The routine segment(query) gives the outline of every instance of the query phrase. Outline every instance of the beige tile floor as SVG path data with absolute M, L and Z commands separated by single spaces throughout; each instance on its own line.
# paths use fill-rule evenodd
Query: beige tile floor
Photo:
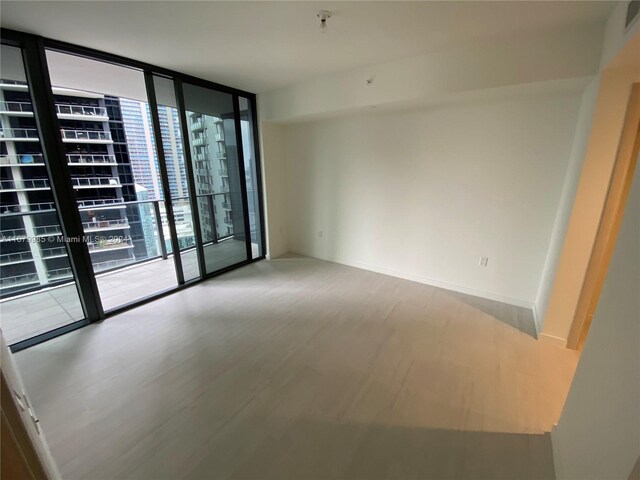
M 39 291 L 0 303 L 1 326 L 7 342 L 11 344 L 71 323 L 83 319 L 84 315 L 75 284 L 69 284 L 58 287 Z M 97 276 L 98 287 L 105 310 L 109 310 L 171 288 L 177 285 L 173 257 L 166 260 L 160 259 L 143 263 Z M 218 244 L 205 246 L 207 271 L 212 272 L 246 259 L 245 246 L 244 242 L 229 239 Z M 182 254 L 183 270 L 186 280 L 198 277 L 197 257 L 194 249 Z M 257 256 L 257 245 L 253 245 L 253 251 Z
M 553 479 L 552 455 L 548 433 L 558 419 L 576 364 L 578 354 L 536 340 L 531 334 L 531 315 L 522 309 L 363 270 L 303 257 L 293 257 L 255 263 L 19 353 L 15 356 L 61 472 L 66 479 L 100 479 L 229 478 L 274 479 L 476 478 Z

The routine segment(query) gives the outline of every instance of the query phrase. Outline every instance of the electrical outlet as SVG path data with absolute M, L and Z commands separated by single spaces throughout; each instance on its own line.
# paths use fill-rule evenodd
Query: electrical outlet
M 318 231 L 318 237 L 321 238 L 323 237 L 323 231 Z
M 479 264 L 479 266 L 486 267 L 488 264 L 488 257 L 480 257 Z

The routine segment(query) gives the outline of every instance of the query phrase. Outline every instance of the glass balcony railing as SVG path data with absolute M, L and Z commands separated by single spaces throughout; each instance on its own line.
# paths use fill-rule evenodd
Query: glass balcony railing
M 41 248 L 41 252 L 42 258 L 47 259 L 58 258 L 67 256 L 67 252 L 65 247 L 51 247 L 49 248 Z
M 88 248 L 91 253 L 98 252 L 102 252 L 115 250 L 122 249 L 129 249 L 134 247 L 131 241 L 109 239 L 104 241 L 92 242 L 87 243 Z
M 22 180 L 0 180 L 0 190 L 9 191 L 39 190 L 44 190 L 49 189 L 49 181 L 46 179 L 26 179 Z
M 97 154 L 67 154 L 68 165 L 102 164 L 107 164 L 116 165 L 117 163 L 115 155 Z
M 39 138 L 37 129 L 31 128 L 0 128 L 0 140 L 27 141 L 38 141 Z
M 27 113 L 32 114 L 33 110 L 32 106 L 30 102 L 8 101 L 0 101 L 0 113 Z
M 74 188 L 81 188 L 104 187 L 121 187 L 120 183 L 119 178 L 113 177 L 77 177 L 72 179 L 72 181 Z
M 74 105 L 56 104 L 56 110 L 59 115 L 89 116 L 108 117 L 106 108 L 102 107 Z
M 26 230 L 23 228 L 17 228 L 15 229 L 6 229 L 0 230 L 0 241 L 10 241 L 18 239 L 26 238 Z
M 224 136 L 222 133 L 218 132 L 215 135 L 215 137 L 216 141 L 220 142 L 224 142 L 225 141 Z
M 28 284 L 38 283 L 38 277 L 36 273 L 28 273 L 20 275 L 0 278 L 0 288 L 10 288 L 17 287 Z
M 107 110 L 103 107 L 61 104 L 56 104 L 56 111 L 58 115 L 90 116 L 91 117 L 108 117 Z M 0 101 L 0 113 L 9 114 L 14 113 L 23 114 L 21 113 L 33 114 L 33 108 L 31 102 L 11 101 Z
M 224 150 L 218 150 L 216 153 L 217 158 L 220 159 L 225 159 L 226 157 L 226 151 Z
M 136 260 L 133 258 L 128 258 L 124 259 L 111 260 L 102 262 L 97 262 L 93 263 L 93 268 L 96 273 L 101 272 L 108 270 L 112 270 L 121 267 L 132 265 L 136 263 Z
M 0 254 L 0 265 L 7 265 L 11 264 L 20 263 L 33 260 L 33 254 L 29 251 L 23 251 L 25 252 L 10 253 L 4 254 Z
M 129 224 L 127 219 L 117 219 L 113 220 L 100 220 L 89 222 L 83 222 L 82 224 L 85 232 L 89 232 L 103 230 L 126 229 L 130 228 Z
M 193 131 L 197 131 L 202 130 L 205 128 L 204 121 L 202 120 L 197 120 L 191 124 L 191 130 Z
M 43 202 L 39 203 L 19 204 L 4 205 L 0 206 L 0 215 L 4 215 L 21 213 L 36 212 L 48 211 L 49 210 L 53 211 L 55 207 L 54 203 L 50 202 Z
M 197 147 L 206 145 L 207 141 L 207 138 L 203 136 L 199 136 L 192 139 L 192 144 Z
M 73 276 L 72 271 L 70 267 L 63 268 L 57 269 L 47 271 L 47 278 L 50 280 L 60 280 L 70 278 Z
M 18 155 L 0 155 L 0 166 L 5 165 L 27 165 L 25 166 L 34 165 L 44 165 L 44 160 L 42 154 L 22 154 Z
M 62 235 L 61 229 L 59 225 L 49 225 L 45 226 L 40 226 L 34 227 L 34 232 L 36 236 L 42 237 L 58 235 Z
M 121 204 L 123 203 L 122 199 L 115 198 L 117 199 L 106 199 L 86 200 L 82 200 L 77 202 L 80 209 L 90 209 L 93 207 L 105 207 L 122 208 L 126 208 Z
M 80 141 L 78 142 L 88 141 L 112 142 L 112 137 L 110 132 L 95 130 L 74 130 L 62 129 L 62 134 L 63 140 Z

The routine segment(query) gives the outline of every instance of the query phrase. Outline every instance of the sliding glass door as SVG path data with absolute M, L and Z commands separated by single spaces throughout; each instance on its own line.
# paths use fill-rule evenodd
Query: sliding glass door
M 173 262 L 169 257 L 171 233 L 168 228 L 164 201 L 164 189 L 154 139 L 143 71 L 49 50 L 46 55 L 61 135 L 83 229 L 104 310 L 108 311 L 178 286 Z
M 246 261 L 250 258 L 250 241 L 247 235 L 246 188 L 244 170 L 236 125 L 240 121 L 234 107 L 234 97 L 229 94 L 185 83 L 183 89 L 185 113 L 183 117 L 185 136 L 188 140 L 190 161 L 190 173 L 196 202 L 202 245 L 203 266 L 207 275 Z

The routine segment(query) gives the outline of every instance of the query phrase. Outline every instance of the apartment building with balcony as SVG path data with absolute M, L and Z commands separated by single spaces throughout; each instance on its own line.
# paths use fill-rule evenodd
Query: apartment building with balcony
M 148 221 L 140 210 L 123 204 L 137 200 L 125 133 L 123 128 L 119 99 L 98 94 L 62 88 L 54 88 L 56 107 L 68 163 L 94 270 L 100 272 L 132 263 L 138 258 L 148 258 L 151 244 L 143 226 Z M 1 254 L 2 282 L 0 293 L 3 297 L 28 290 L 54 285 L 70 279 L 72 275 L 54 205 L 27 86 L 18 82 L 2 81 L 0 85 L 0 120 L 1 124 L 0 145 Z
M 226 127 L 233 129 L 233 120 L 225 120 L 220 117 L 208 115 L 191 111 L 187 117 L 192 150 L 192 161 L 194 168 L 195 187 L 200 207 L 203 238 L 214 242 L 234 235 L 234 230 L 228 161 L 229 150 L 227 146 L 227 137 L 225 133 L 225 122 L 231 123 Z M 229 141 L 236 142 L 229 136 Z

